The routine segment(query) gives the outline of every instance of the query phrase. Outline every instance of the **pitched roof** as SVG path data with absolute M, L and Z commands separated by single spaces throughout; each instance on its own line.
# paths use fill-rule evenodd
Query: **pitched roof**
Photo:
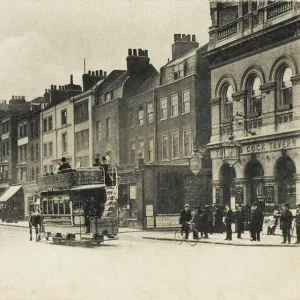
M 160 76 L 159 72 L 151 65 L 150 66 L 150 74 L 148 78 L 148 79 L 141 84 L 137 92 L 137 95 L 140 94 L 150 91 L 159 86 Z
M 103 82 L 99 87 L 98 91 L 104 92 L 108 92 L 121 86 L 125 82 L 128 77 L 128 75 L 127 71 L 126 71 L 114 70 L 116 71 L 112 71 L 109 75 Z

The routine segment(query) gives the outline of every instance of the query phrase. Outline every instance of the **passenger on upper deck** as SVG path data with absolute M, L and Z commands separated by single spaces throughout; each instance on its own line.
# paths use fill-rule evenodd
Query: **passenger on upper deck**
M 67 162 L 65 157 L 62 157 L 61 161 L 62 163 L 58 169 L 59 172 L 63 172 L 69 170 L 71 170 L 71 167 L 68 162 Z
M 95 164 L 94 162 L 93 166 L 98 166 L 102 167 L 102 165 L 99 160 L 99 158 L 95 158 Z

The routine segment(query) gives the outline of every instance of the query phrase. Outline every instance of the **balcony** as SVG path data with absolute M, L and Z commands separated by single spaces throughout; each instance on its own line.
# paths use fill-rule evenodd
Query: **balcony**
M 213 49 L 241 38 L 257 32 L 261 30 L 288 20 L 296 16 L 300 15 L 300 4 L 296 1 L 284 1 L 282 2 L 276 2 L 267 6 L 259 8 L 253 12 L 246 14 L 227 24 L 220 27 L 216 26 L 210 28 L 210 43 L 209 50 Z

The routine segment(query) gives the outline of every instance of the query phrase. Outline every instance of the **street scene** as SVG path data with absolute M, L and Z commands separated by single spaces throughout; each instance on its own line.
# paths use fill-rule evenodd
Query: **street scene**
M 58 0 L 39 2 L 13 0 L 4 4 L 0 12 L 0 130 L 0 299 L 119 299 L 203 299 L 300 299 L 297 283 L 300 271 L 297 261 L 300 245 L 300 1 L 157 0 L 91 0 L 85 3 L 79 0 Z

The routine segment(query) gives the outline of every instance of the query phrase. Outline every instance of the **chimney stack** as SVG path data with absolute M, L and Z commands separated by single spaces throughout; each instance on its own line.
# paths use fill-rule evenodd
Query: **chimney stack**
M 144 50 L 144 56 L 147 57 L 148 57 L 148 50 Z
M 137 50 L 135 49 L 133 49 L 133 56 L 137 56 Z
M 199 44 L 196 42 L 196 38 L 195 35 L 192 35 L 192 37 L 189 33 L 188 35 L 182 34 L 174 34 L 174 42 L 172 45 L 172 60 L 176 59 L 187 53 L 188 51 L 198 48 Z
M 129 55 L 126 60 L 127 60 L 127 70 L 129 74 L 129 76 L 133 76 L 142 77 L 147 75 L 149 71 L 150 60 L 148 57 L 148 52 L 147 50 L 143 51 L 140 47 L 139 49 L 128 49 L 133 51 L 128 51 L 128 53 L 134 54 L 133 55 Z

